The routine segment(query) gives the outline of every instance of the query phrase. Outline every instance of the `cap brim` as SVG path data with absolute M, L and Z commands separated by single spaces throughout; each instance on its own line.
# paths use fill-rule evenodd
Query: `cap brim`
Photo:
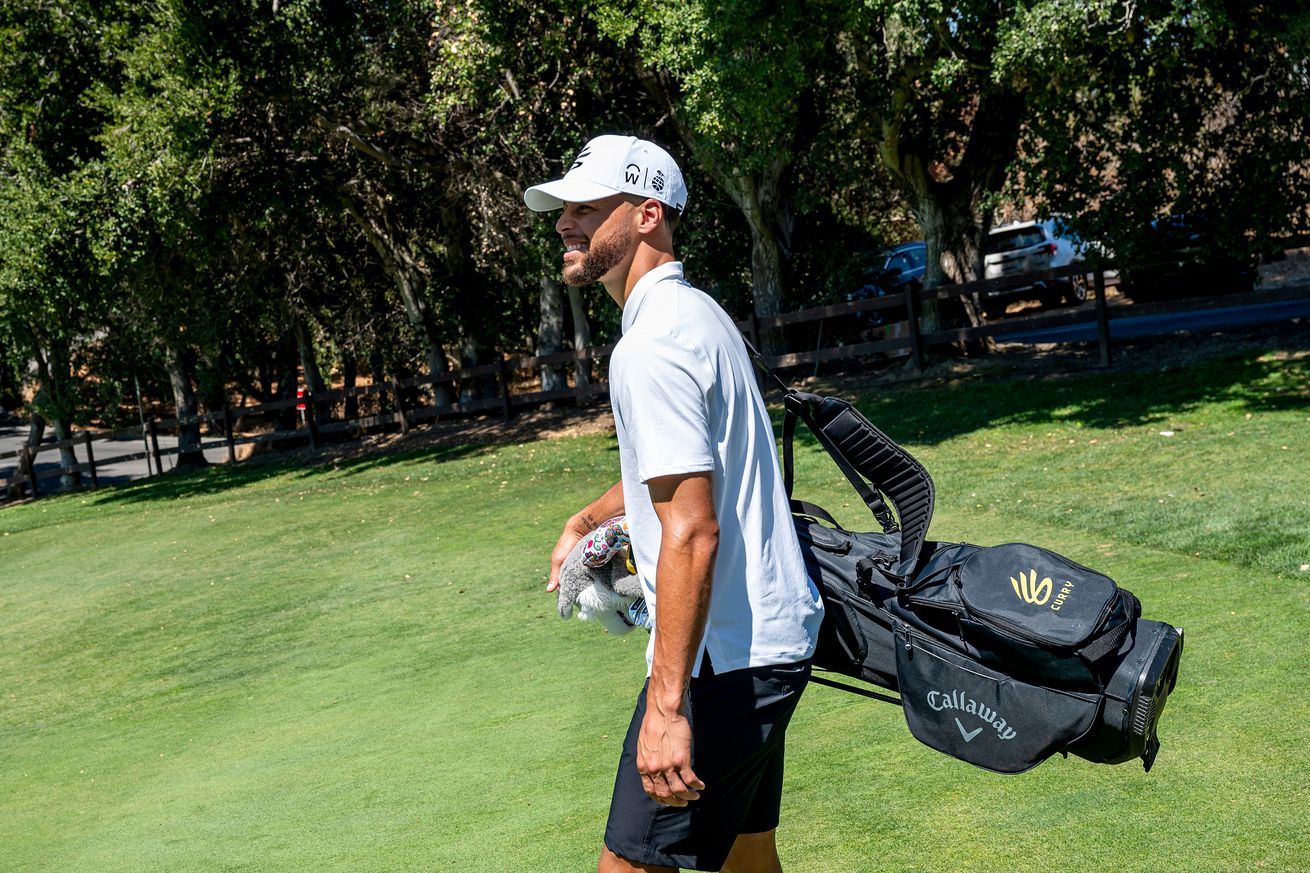
M 589 202 L 606 198 L 623 192 L 589 181 L 565 178 L 531 187 L 524 192 L 524 202 L 531 211 L 544 212 L 562 208 L 566 202 L 577 203 Z

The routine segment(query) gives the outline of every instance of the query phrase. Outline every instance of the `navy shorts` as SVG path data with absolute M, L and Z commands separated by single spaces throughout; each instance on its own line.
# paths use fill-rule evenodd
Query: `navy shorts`
M 646 710 L 646 685 L 642 690 L 623 747 L 604 840 L 611 852 L 633 862 L 702 870 L 720 870 L 738 835 L 770 831 L 778 826 L 782 784 L 785 730 L 810 676 L 810 662 L 750 668 L 714 675 L 706 657 L 701 676 L 691 680 L 689 720 L 693 735 L 692 768 L 705 785 L 700 798 L 683 807 L 662 806 L 645 794 L 636 765 L 636 741 Z

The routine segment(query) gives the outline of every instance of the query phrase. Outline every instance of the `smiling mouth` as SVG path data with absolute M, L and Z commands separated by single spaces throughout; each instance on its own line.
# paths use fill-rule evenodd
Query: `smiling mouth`
M 588 250 L 587 242 L 577 241 L 566 242 L 563 258 L 567 259 L 572 255 L 582 256 L 586 254 Z

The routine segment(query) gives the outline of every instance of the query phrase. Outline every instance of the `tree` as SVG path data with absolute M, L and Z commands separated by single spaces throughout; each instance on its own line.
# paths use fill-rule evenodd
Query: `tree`
M 1275 225 L 1305 198 L 1306 139 L 1305 12 L 1298 3 L 1243 4 L 1198 0 L 1187 3 L 1041 0 L 1022 4 L 885 0 L 873 4 L 863 32 L 869 76 L 890 86 L 868 90 L 880 152 L 923 229 L 930 253 L 926 285 L 980 279 L 982 247 L 993 209 L 1006 185 L 1041 206 L 1073 212 L 1090 234 L 1126 242 L 1155 214 L 1200 203 L 1215 205 L 1232 195 Z M 1282 187 L 1250 183 L 1292 175 L 1299 181 Z
M 686 3 L 620 2 L 601 4 L 594 13 L 604 33 L 614 40 L 695 160 L 739 209 L 749 231 L 753 310 L 759 317 L 779 314 L 786 296 L 787 271 L 795 229 L 794 179 L 798 166 L 825 123 L 823 112 L 833 79 L 841 77 L 850 60 L 842 49 L 842 36 L 853 7 L 841 2 L 799 2 L 766 3 L 761 0 L 695 0 Z M 777 335 L 771 331 L 762 338 L 765 352 L 776 351 Z
M 29 409 L 32 426 L 28 442 L 39 441 L 45 420 L 50 420 L 60 441 L 70 439 L 73 423 L 87 421 L 88 386 L 83 383 L 83 353 L 92 345 L 103 318 L 106 283 L 95 255 L 94 225 L 103 209 L 104 175 L 98 163 L 101 150 L 96 138 L 104 117 L 87 96 L 94 87 L 118 73 L 95 17 L 97 7 L 114 4 L 13 2 L 0 9 L 0 119 L 0 342 L 14 371 L 35 374 L 35 397 Z M 71 448 L 64 448 L 61 461 L 66 468 L 77 463 Z M 78 485 L 77 473 L 65 477 L 65 486 Z
M 1010 62 L 1056 83 L 1033 96 L 1013 192 L 1045 209 L 1072 215 L 1085 237 L 1106 240 L 1127 263 L 1134 258 L 1150 221 L 1169 213 L 1203 214 L 1214 245 L 1227 252 L 1267 251 L 1278 237 L 1310 228 L 1310 83 L 1305 62 L 1310 55 L 1310 8 L 1294 2 L 1234 3 L 1199 0 L 1183 8 L 1160 2 L 1140 2 L 1127 9 L 1105 8 L 1087 29 L 1064 23 L 1018 45 Z

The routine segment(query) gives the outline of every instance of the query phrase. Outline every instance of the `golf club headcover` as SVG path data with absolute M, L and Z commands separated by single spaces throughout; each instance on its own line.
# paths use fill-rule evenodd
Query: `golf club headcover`
M 635 574 L 635 567 L 631 560 L 629 547 L 631 542 L 627 525 L 626 516 L 616 516 L 605 521 L 584 539 L 583 561 L 587 566 L 595 568 L 601 567 L 610 562 L 620 551 L 624 551 L 624 559 L 630 573 Z
M 561 618 L 569 619 L 576 604 L 580 620 L 597 620 L 612 633 L 622 634 L 631 630 L 635 625 L 627 618 L 630 605 L 642 595 L 640 582 L 630 568 L 630 552 L 624 516 L 610 520 L 578 542 L 570 552 L 561 567 L 558 594 L 558 610 Z

